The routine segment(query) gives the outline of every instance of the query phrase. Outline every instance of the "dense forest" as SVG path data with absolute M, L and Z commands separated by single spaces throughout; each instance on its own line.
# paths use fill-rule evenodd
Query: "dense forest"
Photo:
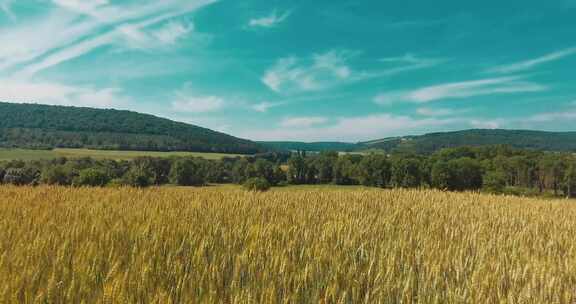
M 266 149 L 253 142 L 203 128 L 135 112 L 126 111 L 26 104 L 0 103 L 0 147 L 11 148 L 15 147 L 22 148 L 44 149 L 57 148 L 86 148 L 108 150 L 174 151 L 211 152 L 248 154 L 262 152 Z
M 24 185 L 48 184 L 53 185 L 91 186 L 123 185 L 141 187 L 168 184 L 187 186 L 201 186 L 210 183 L 224 183 L 247 184 L 252 188 L 265 189 L 271 186 L 315 184 L 358 185 L 383 188 L 434 188 L 453 191 L 482 190 L 487 192 L 525 195 L 576 196 L 576 159 L 573 154 L 544 152 L 517 149 L 507 146 L 487 146 L 483 147 L 464 147 L 444 149 L 429 156 L 407 153 L 361 155 L 357 154 L 340 155 L 334 152 L 311 153 L 269 153 L 248 157 L 227 158 L 217 161 L 194 158 L 140 158 L 130 161 L 123 161 L 83 159 L 57 159 L 49 161 L 13 161 L 0 164 L 0 181 L 5 184 Z

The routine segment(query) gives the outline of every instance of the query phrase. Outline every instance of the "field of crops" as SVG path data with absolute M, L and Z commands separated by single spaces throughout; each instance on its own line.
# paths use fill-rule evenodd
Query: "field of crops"
M 37 160 L 54 159 L 60 157 L 74 158 L 89 157 L 96 159 L 130 160 L 139 157 L 161 157 L 184 156 L 199 157 L 216 160 L 226 157 L 234 157 L 239 155 L 232 154 L 210 153 L 182 152 L 165 152 L 143 151 L 110 151 L 100 150 L 78 149 L 65 149 L 43 150 L 11 149 L 0 149 L 0 161 L 23 160 Z
M 184 188 L 120 189 L 24 188 L 0 187 L 0 303 L 149 303 L 529 303 L 574 303 L 576 299 L 576 206 L 573 201 L 543 201 L 518 198 L 405 190 L 332 189 L 284 190 L 265 193 L 248 193 L 233 187 Z

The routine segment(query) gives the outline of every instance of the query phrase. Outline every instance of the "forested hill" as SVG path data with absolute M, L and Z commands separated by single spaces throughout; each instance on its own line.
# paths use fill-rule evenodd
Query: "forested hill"
M 476 129 L 462 131 L 438 133 L 433 133 L 420 136 L 412 136 L 389 138 L 362 143 L 358 144 L 360 149 L 379 149 L 389 151 L 407 151 L 425 154 L 429 154 L 444 148 L 449 148 L 463 146 L 507 145 L 517 148 L 524 149 L 531 149 L 545 151 L 552 151 L 567 152 L 576 151 L 576 132 L 553 132 L 518 130 L 494 130 Z
M 39 148 L 85 148 L 115 150 L 177 151 L 212 152 L 249 154 L 265 151 L 263 147 L 251 141 L 242 139 L 196 126 L 169 120 L 150 115 L 127 111 L 29 104 L 17 104 L 0 102 L 0 147 Z

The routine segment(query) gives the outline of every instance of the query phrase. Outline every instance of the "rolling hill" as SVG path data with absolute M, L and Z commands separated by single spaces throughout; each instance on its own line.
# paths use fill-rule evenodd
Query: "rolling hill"
M 379 150 L 389 152 L 397 151 L 412 152 L 423 154 L 429 154 L 445 148 L 465 146 L 507 145 L 521 149 L 529 149 L 545 151 L 576 152 L 576 132 L 552 132 L 521 130 L 484 129 L 475 129 L 452 132 L 443 132 L 414 136 L 392 137 L 357 143 L 331 142 L 260 142 L 263 146 L 281 150 L 302 150 L 315 152 L 324 151 L 358 152 Z
M 231 153 L 246 154 L 252 154 L 267 150 L 257 143 L 189 124 L 173 121 L 155 116 L 128 111 L 29 104 L 17 104 L 0 102 L 0 147 L 9 148 L 28 148 L 39 149 L 62 148 L 84 148 L 104 150 L 178 151 Z
M 366 142 L 359 143 L 359 149 L 378 149 L 388 151 L 408 151 L 425 154 L 434 152 L 444 148 L 463 146 L 508 145 L 515 148 L 565 152 L 576 151 L 576 132 L 552 132 L 521 130 L 507 130 L 499 129 L 493 130 L 479 129 L 452 132 L 432 133 L 419 136 L 409 136 L 388 138 Z

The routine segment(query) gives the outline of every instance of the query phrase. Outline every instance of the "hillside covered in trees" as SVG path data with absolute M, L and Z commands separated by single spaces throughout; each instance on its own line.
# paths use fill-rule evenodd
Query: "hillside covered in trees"
M 326 151 L 355 152 L 361 152 L 381 150 L 389 153 L 394 152 L 425 154 L 431 154 L 445 148 L 451 148 L 467 146 L 477 147 L 495 145 L 507 145 L 514 148 L 542 151 L 565 152 L 576 152 L 576 132 L 552 132 L 521 130 L 484 129 L 476 129 L 451 132 L 432 133 L 418 136 L 393 137 L 357 143 L 333 142 L 259 142 L 264 146 L 278 150 L 319 152 Z
M 28 104 L 0 103 L 0 147 L 9 148 L 28 148 L 39 149 L 62 148 L 85 148 L 105 150 L 179 151 L 208 152 L 250 154 L 261 152 L 266 149 L 253 142 L 196 126 L 144 114 L 128 111 Z
M 415 136 L 397 137 L 371 141 L 358 144 L 358 149 L 375 149 L 384 150 L 389 152 L 394 151 L 410 152 L 422 154 L 430 154 L 445 148 L 450 148 L 468 146 L 507 145 L 519 149 L 527 149 L 543 151 L 570 152 L 576 151 L 576 132 L 552 132 L 521 130 L 498 130 L 477 129 L 452 132 L 432 133 L 420 136 Z

